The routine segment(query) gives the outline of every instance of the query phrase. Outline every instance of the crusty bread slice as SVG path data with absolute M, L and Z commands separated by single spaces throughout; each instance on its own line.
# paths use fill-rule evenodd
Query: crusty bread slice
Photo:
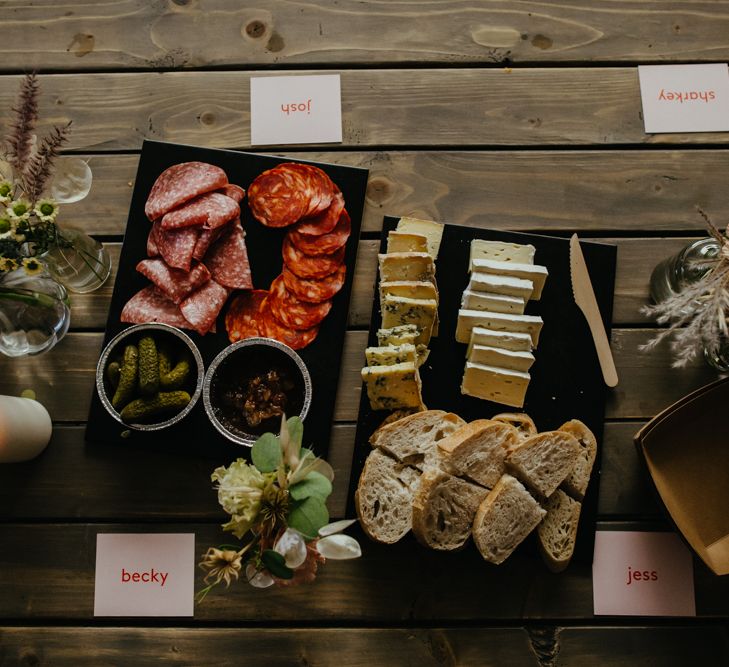
M 565 431 L 552 431 L 539 434 L 526 439 L 508 455 L 506 462 L 507 469 L 511 471 L 523 482 L 542 497 L 548 498 L 571 472 L 580 454 L 581 449 L 575 437 Z
M 546 502 L 544 506 L 547 511 L 546 516 L 538 526 L 537 531 L 540 550 L 544 561 L 552 572 L 561 572 L 568 566 L 574 551 L 581 508 L 581 503 L 573 499 L 562 490 L 557 489 Z
M 430 468 L 424 472 L 413 500 L 412 526 L 414 535 L 421 544 L 436 550 L 453 550 L 463 546 L 469 537 L 476 511 L 488 490 L 435 468 Z
M 519 441 L 516 429 L 509 424 L 488 420 L 476 420 L 464 426 L 438 442 L 438 448 L 442 451 L 441 465 L 450 474 L 466 478 L 488 488 L 493 488 L 505 471 L 505 459 L 511 449 L 517 445 Z
M 517 430 L 520 440 L 524 440 L 530 436 L 537 435 L 538 431 L 534 422 L 529 415 L 522 413 L 500 413 L 491 418 L 492 420 L 506 423 L 511 425 Z
M 597 454 L 597 441 L 591 430 L 581 421 L 574 419 L 560 426 L 559 430 L 569 433 L 576 438 L 581 448 L 580 454 L 571 472 L 561 485 L 571 495 L 581 501 L 585 495 Z
M 369 438 L 372 446 L 381 449 L 392 456 L 403 464 L 411 465 L 422 470 L 432 465 L 438 465 L 439 452 L 436 443 L 466 423 L 457 415 L 440 410 L 426 410 L 408 416 L 381 427 Z
M 494 564 L 501 564 L 541 521 L 546 513 L 521 483 L 510 475 L 505 473 L 481 503 L 476 513 L 473 524 L 473 539 L 482 556 L 485 560 Z
M 372 540 L 389 544 L 399 541 L 412 527 L 412 502 L 420 475 L 415 469 L 402 465 L 379 450 L 372 450 L 366 461 L 355 494 L 355 506 L 362 528 Z

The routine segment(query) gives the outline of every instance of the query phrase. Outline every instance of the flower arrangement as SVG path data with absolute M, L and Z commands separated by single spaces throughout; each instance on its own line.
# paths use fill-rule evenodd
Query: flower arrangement
M 220 505 L 231 518 L 222 527 L 241 541 L 240 545 L 222 545 L 208 549 L 199 565 L 206 573 L 205 581 L 208 585 L 197 594 L 198 601 L 202 601 L 212 588 L 224 581 L 227 586 L 244 572 L 246 580 L 254 587 L 266 588 L 275 584 L 283 586 L 312 582 L 319 566 L 327 559 L 351 559 L 361 556 L 360 546 L 355 539 L 340 533 L 356 521 L 347 520 L 330 523 L 326 501 L 332 490 L 333 470 L 328 463 L 303 446 L 303 423 L 297 416 L 287 420 L 283 415 L 279 436 L 267 432 L 257 440 L 251 450 L 252 465 L 240 458 L 227 467 L 216 468 L 211 477 L 216 486 Z

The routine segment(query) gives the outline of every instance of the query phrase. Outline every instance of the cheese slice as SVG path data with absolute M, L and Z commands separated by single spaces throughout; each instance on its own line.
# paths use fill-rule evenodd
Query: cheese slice
M 401 253 L 379 254 L 378 258 L 381 282 L 400 281 L 434 281 L 435 269 L 433 258 L 427 253 L 412 253 Z
M 455 338 L 457 342 L 469 343 L 473 328 L 477 326 L 498 331 L 504 331 L 524 333 L 528 333 L 532 340 L 532 346 L 536 349 L 543 322 L 542 318 L 538 316 L 520 315 L 461 309 L 459 311 Z
M 519 314 L 523 314 L 525 307 L 525 301 L 523 298 L 500 294 L 494 294 L 486 292 L 475 292 L 467 289 L 463 294 L 462 301 L 462 308 L 469 309 Z
M 536 358 L 529 351 L 515 351 L 480 345 L 474 345 L 470 350 L 467 357 L 469 361 L 484 365 L 525 372 L 529 371 Z
M 486 273 L 472 273 L 467 289 L 471 291 L 501 294 L 517 297 L 527 301 L 531 298 L 533 290 L 533 284 L 531 280 L 527 280 L 511 276 L 506 276 L 494 275 Z
M 482 259 L 477 258 L 471 261 L 470 269 L 473 273 L 488 274 L 503 276 L 512 276 L 512 277 L 531 281 L 533 284 L 533 291 L 531 298 L 535 300 L 539 300 L 541 296 L 548 273 L 546 267 L 538 265 Z
M 408 324 L 415 324 L 418 328 L 418 334 L 415 340 L 416 344 L 428 345 L 432 334 L 433 325 L 437 311 L 437 301 L 433 299 L 412 299 L 405 297 L 398 297 L 390 295 L 384 295 L 382 302 L 382 324 L 384 328 Z
M 428 253 L 428 248 L 427 237 L 422 234 L 409 233 L 393 230 L 388 233 L 387 253 L 404 252 L 424 252 Z
M 523 407 L 526 393 L 530 379 L 529 373 L 511 370 L 469 362 L 467 362 L 464 373 L 461 389 L 462 393 L 468 395 L 506 405 L 519 408 Z
M 385 294 L 410 298 L 423 299 L 438 299 L 438 294 L 437 289 L 434 283 L 429 281 L 387 281 L 380 283 L 380 292 L 381 298 Z
M 399 220 L 396 230 L 400 232 L 410 233 L 423 235 L 427 238 L 428 250 L 433 259 L 437 258 L 442 238 L 444 227 L 442 223 L 417 219 L 408 217 L 404 217 Z
M 372 409 L 392 410 L 402 408 L 422 408 L 422 402 L 420 377 L 416 366 L 412 361 L 393 365 L 387 365 L 369 366 L 362 369 L 361 376 L 366 385 L 368 397 Z
M 416 338 L 418 334 L 418 329 L 416 325 L 412 324 L 408 324 L 389 328 L 380 328 L 376 333 L 379 345 L 384 346 L 404 344 L 414 344 Z
M 368 347 L 365 351 L 366 360 L 368 366 L 387 365 L 393 365 L 406 362 L 417 362 L 416 349 L 415 344 L 402 344 L 400 345 L 395 345 L 376 347 Z
M 472 330 L 466 355 L 468 358 L 474 345 L 481 345 L 516 351 L 531 351 L 532 347 L 532 341 L 531 336 L 527 333 L 523 333 L 504 331 L 496 331 L 478 326 L 474 326 Z
M 536 250 L 534 246 L 527 244 L 520 244 L 475 239 L 471 241 L 470 252 L 470 262 L 477 258 L 491 260 L 529 264 L 534 264 L 534 258 Z

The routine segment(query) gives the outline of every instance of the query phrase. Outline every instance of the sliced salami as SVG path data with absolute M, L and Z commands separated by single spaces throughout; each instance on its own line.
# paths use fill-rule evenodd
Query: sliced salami
M 268 294 L 267 290 L 252 290 L 241 293 L 232 299 L 225 317 L 225 326 L 231 344 L 240 340 L 261 335 L 259 328 L 260 315 L 260 306 Z
M 225 287 L 232 289 L 251 289 L 253 285 L 243 229 L 238 221 L 229 231 L 212 245 L 205 256 L 203 261 L 208 268 L 214 280 Z
M 180 308 L 151 284 L 135 294 L 126 304 L 121 312 L 120 321 L 126 323 L 140 324 L 149 322 L 162 323 L 181 328 L 192 328 L 182 314 Z
M 244 199 L 245 195 L 245 189 L 238 185 L 229 183 L 220 190 L 221 193 L 231 198 L 239 204 Z
M 225 225 L 211 229 L 201 229 L 195 246 L 193 252 L 193 258 L 201 261 L 207 252 L 210 246 L 227 231 L 232 223 L 228 223 Z
M 319 329 L 318 325 L 306 330 L 297 330 L 289 329 L 282 325 L 276 320 L 268 306 L 268 297 L 266 297 L 261 305 L 259 326 L 261 335 L 277 340 L 296 350 L 301 349 L 309 345 L 317 336 Z
M 330 204 L 337 190 L 337 188 L 326 173 L 319 168 L 312 165 L 297 163 L 290 163 L 307 175 L 313 195 L 310 199 L 309 207 L 304 216 L 313 216 L 325 210 Z
M 160 222 L 155 222 L 153 226 L 155 235 L 155 239 L 161 256 L 169 266 L 187 271 L 191 269 L 192 256 L 198 238 L 199 232 L 196 228 L 184 228 L 177 230 L 171 230 L 167 231 L 160 229 Z
M 321 323 L 331 309 L 332 304 L 330 300 L 315 304 L 301 301 L 287 290 L 282 276 L 280 274 L 271 285 L 268 300 L 268 306 L 274 316 L 280 323 L 289 328 L 299 330 L 306 330 Z
M 145 206 L 145 213 L 151 221 L 157 220 L 167 213 L 185 202 L 202 194 L 224 187 L 228 182 L 225 172 L 217 166 L 201 162 L 186 162 L 171 166 L 160 174 L 152 187 Z
M 202 195 L 176 209 L 169 212 L 162 217 L 161 226 L 163 230 L 167 230 L 198 226 L 210 229 L 218 227 L 240 216 L 240 206 L 234 199 L 218 192 L 211 192 Z
M 294 173 L 289 170 L 276 167 L 266 171 L 259 175 L 250 185 L 248 191 L 248 202 L 253 216 L 264 225 L 270 227 L 283 227 L 293 224 L 308 210 L 309 202 L 309 194 L 301 189 L 299 180 Z
M 194 330 L 203 335 L 210 331 L 215 324 L 216 319 L 227 299 L 229 292 L 226 288 L 211 279 L 200 288 L 188 296 L 180 305 L 180 310 L 185 318 L 190 324 Z
M 287 234 L 283 243 L 282 248 L 283 259 L 286 266 L 295 274 L 300 278 L 309 279 L 319 279 L 329 275 L 338 269 L 344 260 L 345 246 L 331 254 L 313 255 L 308 255 L 303 253 L 294 246 Z
M 161 259 L 149 259 L 138 262 L 137 271 L 146 277 L 164 294 L 175 304 L 179 304 L 185 297 L 208 281 L 212 276 L 204 264 L 196 264 L 189 272 L 179 269 L 171 268 Z
M 299 233 L 314 236 L 319 236 L 333 232 L 340 220 L 341 213 L 344 209 L 344 199 L 341 192 L 337 191 L 329 206 L 319 214 L 312 217 L 308 217 L 301 220 L 295 230 Z
M 346 265 L 342 263 L 339 268 L 329 275 L 317 280 L 309 280 L 298 277 L 285 266 L 283 268 L 282 277 L 288 291 L 302 301 L 310 303 L 320 303 L 328 300 L 332 298 L 340 291 L 344 284 L 346 275 Z
M 159 256 L 160 253 L 156 238 L 156 229 L 153 224 L 149 232 L 147 240 L 146 251 L 148 257 L 154 257 Z
M 340 215 L 339 220 L 335 228 L 329 233 L 316 236 L 302 233 L 298 228 L 294 229 L 289 232 L 289 236 L 294 246 L 306 254 L 329 254 L 334 252 L 345 245 L 351 233 L 351 221 L 346 209 L 343 209 Z

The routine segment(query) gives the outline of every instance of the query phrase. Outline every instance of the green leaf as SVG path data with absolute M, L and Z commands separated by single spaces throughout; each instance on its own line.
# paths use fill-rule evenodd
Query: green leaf
M 327 524 L 329 520 L 329 514 L 324 501 L 315 496 L 311 496 L 296 504 L 290 512 L 288 518 L 288 525 L 301 533 L 307 538 L 312 539 L 316 537 L 320 528 Z
M 299 417 L 295 416 L 288 419 L 287 424 L 290 440 L 296 444 L 297 449 L 301 447 L 303 436 L 303 432 L 304 428 L 303 423 Z
M 289 489 L 291 497 L 295 500 L 303 500 L 310 497 L 316 497 L 325 501 L 332 492 L 332 484 L 326 477 L 315 471 L 311 471 L 304 479 L 297 483 L 290 486 Z
M 292 569 L 286 566 L 284 556 L 273 550 L 269 549 L 263 551 L 261 558 L 262 562 L 272 576 L 282 579 L 290 579 L 293 577 L 294 573 Z
M 251 452 L 253 464 L 260 472 L 265 473 L 274 471 L 280 464 L 282 456 L 282 450 L 280 440 L 276 436 L 271 433 L 264 433 L 254 444 Z
M 302 460 L 306 458 L 316 458 L 316 456 L 313 451 L 307 448 L 302 447 L 300 451 L 300 459 Z

